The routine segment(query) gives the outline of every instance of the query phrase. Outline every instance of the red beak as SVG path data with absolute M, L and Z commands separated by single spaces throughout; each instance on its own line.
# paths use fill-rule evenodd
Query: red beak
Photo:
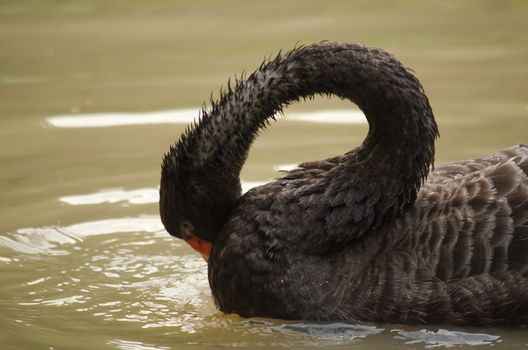
M 212 249 L 212 243 L 211 243 L 200 238 L 192 234 L 188 234 L 188 235 L 189 236 L 185 237 L 185 241 L 194 249 L 200 253 L 206 262 L 207 262 Z

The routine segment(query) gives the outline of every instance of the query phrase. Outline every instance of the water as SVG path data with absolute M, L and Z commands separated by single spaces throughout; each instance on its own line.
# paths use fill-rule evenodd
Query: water
M 165 232 L 158 218 L 157 192 L 161 156 L 195 116 L 197 108 L 231 76 L 256 68 L 264 56 L 296 45 L 325 39 L 355 41 L 383 47 L 394 53 L 415 70 L 430 97 L 443 137 L 437 142 L 437 163 L 480 156 L 528 140 L 528 47 L 527 4 L 523 1 L 453 1 L 431 2 L 406 1 L 330 2 L 222 2 L 137 2 L 76 0 L 72 1 L 0 1 L 0 341 L 2 349 L 109 349 L 324 348 L 360 348 L 420 349 L 434 347 L 489 347 L 509 349 L 528 349 L 528 334 L 525 329 L 463 328 L 443 325 L 430 327 L 375 324 L 320 324 L 263 319 L 246 319 L 217 312 L 213 304 L 206 278 L 206 265 L 197 254 Z M 367 125 L 349 103 L 336 100 L 318 99 L 286 110 L 286 117 L 263 133 L 253 148 L 243 174 L 245 189 L 268 180 L 299 162 L 339 154 L 361 143 Z

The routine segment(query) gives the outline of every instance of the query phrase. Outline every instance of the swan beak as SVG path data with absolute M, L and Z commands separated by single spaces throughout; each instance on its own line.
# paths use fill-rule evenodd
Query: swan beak
M 212 243 L 204 240 L 192 234 L 188 233 L 185 238 L 186 243 L 188 243 L 192 248 L 200 253 L 206 262 L 208 262 L 208 259 L 212 249 Z

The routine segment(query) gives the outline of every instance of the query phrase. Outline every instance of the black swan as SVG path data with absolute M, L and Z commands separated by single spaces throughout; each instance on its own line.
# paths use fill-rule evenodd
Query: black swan
M 420 82 L 395 57 L 380 49 L 345 43 L 324 42 L 298 48 L 264 63 L 249 77 L 228 85 L 219 100 L 203 111 L 200 120 L 189 128 L 163 158 L 160 188 L 160 211 L 162 222 L 170 234 L 185 240 L 207 259 L 210 286 L 217 306 L 225 313 L 235 313 L 245 317 L 258 316 L 287 319 L 326 321 L 370 321 L 400 323 L 446 323 L 466 325 L 528 325 L 528 145 L 519 145 L 483 158 L 447 164 L 429 173 L 434 161 L 434 142 L 438 132 L 432 110 Z M 369 132 L 361 146 L 343 155 L 323 160 L 304 163 L 284 176 L 241 195 L 239 175 L 254 138 L 285 105 L 316 94 L 331 94 L 351 100 L 362 109 L 369 123 Z

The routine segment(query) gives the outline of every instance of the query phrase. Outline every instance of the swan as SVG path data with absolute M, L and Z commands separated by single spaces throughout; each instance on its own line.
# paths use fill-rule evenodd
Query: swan
M 527 325 L 528 319 L 528 145 L 519 145 L 482 158 L 450 163 L 431 171 L 434 161 L 434 143 L 439 134 L 428 99 L 418 79 L 392 55 L 380 49 L 349 43 L 324 42 L 296 48 L 266 61 L 250 76 L 229 84 L 218 100 L 202 110 L 200 119 L 188 128 L 163 157 L 160 184 L 160 217 L 170 235 L 186 241 L 208 261 L 209 282 L 216 305 L 221 311 L 247 317 L 255 316 L 299 320 L 324 321 L 458 324 L 463 325 Z M 239 176 L 254 138 L 286 105 L 317 94 L 333 95 L 352 101 L 363 111 L 369 124 L 369 131 L 361 146 L 344 154 L 327 159 L 303 163 L 280 178 L 242 194 Z

